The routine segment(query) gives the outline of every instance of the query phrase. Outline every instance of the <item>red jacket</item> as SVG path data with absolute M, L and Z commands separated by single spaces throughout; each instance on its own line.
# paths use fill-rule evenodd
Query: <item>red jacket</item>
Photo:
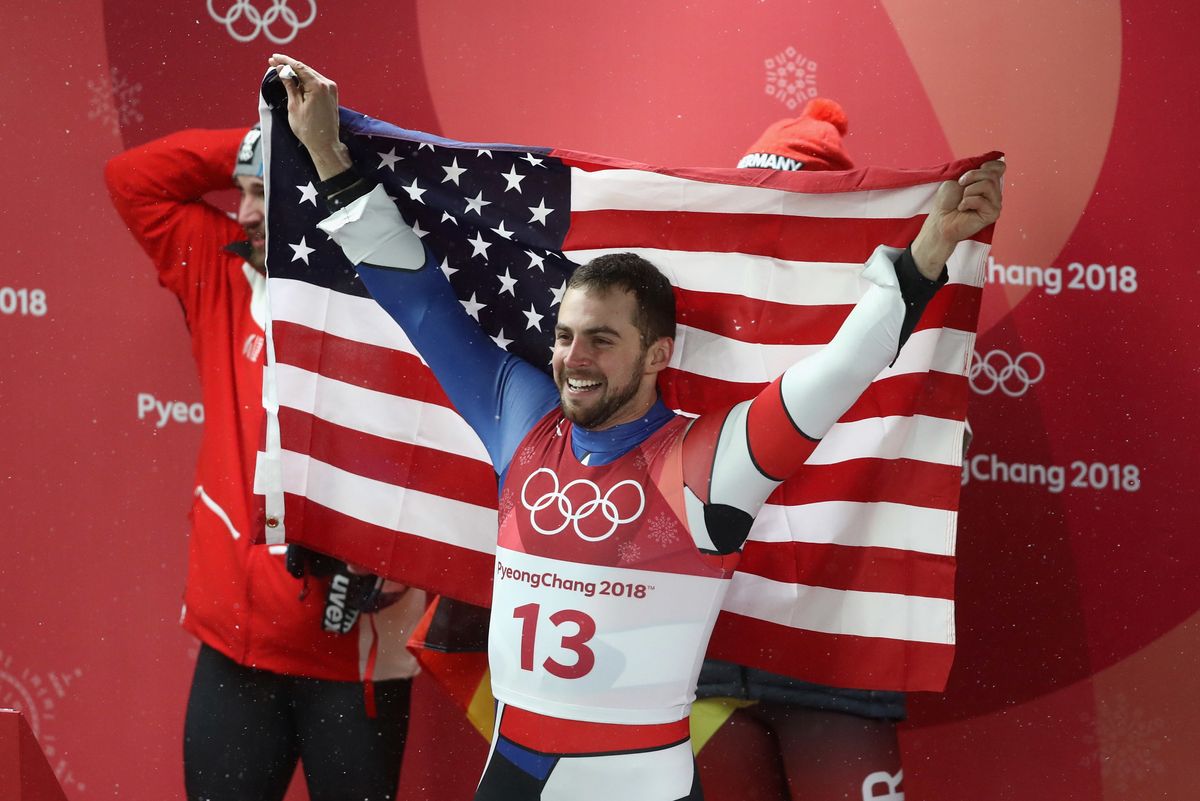
M 309 595 L 301 602 L 301 582 L 287 573 L 281 548 L 250 544 L 253 527 L 263 525 L 251 492 L 256 454 L 262 442 L 265 279 L 242 258 L 224 247 L 246 237 L 242 228 L 227 215 L 202 200 L 205 193 L 231 187 L 235 156 L 245 130 L 188 130 L 132 149 L 110 160 L 104 174 L 117 211 L 157 267 L 159 282 L 180 298 L 201 382 L 205 421 L 193 495 L 189 560 L 182 625 L 199 639 L 243 665 L 286 674 L 336 680 L 362 679 L 374 635 L 369 616 L 363 616 L 349 635 L 326 633 L 321 627 L 326 583 L 311 578 Z M 376 680 L 412 676 L 417 665 L 403 645 L 423 608 L 423 593 L 410 590 L 398 603 L 373 617 L 378 636 L 378 656 L 372 678 Z

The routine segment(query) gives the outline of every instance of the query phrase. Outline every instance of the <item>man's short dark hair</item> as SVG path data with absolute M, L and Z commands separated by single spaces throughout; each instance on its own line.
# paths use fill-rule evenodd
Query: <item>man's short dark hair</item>
M 633 253 L 617 253 L 599 256 L 575 270 L 568 281 L 566 288 L 606 292 L 615 289 L 632 292 L 636 302 L 635 325 L 638 329 L 643 347 L 648 347 L 661 337 L 674 338 L 676 323 L 675 297 L 669 282 L 653 263 Z

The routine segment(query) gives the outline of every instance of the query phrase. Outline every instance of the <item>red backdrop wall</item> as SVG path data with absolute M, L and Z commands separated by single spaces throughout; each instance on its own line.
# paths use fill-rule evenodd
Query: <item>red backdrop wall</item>
M 295 12 L 258 31 L 230 0 L 48 0 L 0 3 L 0 127 L 6 198 L 0 236 L 0 705 L 24 710 L 72 801 L 105 798 L 180 798 L 182 713 L 195 646 L 177 626 L 197 426 L 139 412 L 138 396 L 193 404 L 199 396 L 179 311 L 110 207 L 100 176 L 104 160 L 123 149 L 182 127 L 225 127 L 253 121 L 257 82 L 273 49 L 300 56 L 340 81 L 343 103 L 398 123 L 458 138 L 560 146 L 673 165 L 732 165 L 762 128 L 814 92 L 840 100 L 852 121 L 847 147 L 859 164 L 918 166 L 1000 148 L 1009 154 L 1005 211 L 995 240 L 970 411 L 977 438 L 965 471 L 959 543 L 959 652 L 947 693 L 914 698 L 902 739 L 909 799 L 1106 799 L 1184 797 L 1200 738 L 1199 496 L 1195 487 L 1199 275 L 1189 248 L 1196 235 L 1195 132 L 1200 126 L 1195 39 L 1200 9 L 1145 0 L 872 0 L 666 3 L 613 0 L 580 11 L 558 1 L 275 0 Z M 469 796 L 484 747 L 432 685 L 419 679 L 412 747 L 402 782 L 407 799 Z

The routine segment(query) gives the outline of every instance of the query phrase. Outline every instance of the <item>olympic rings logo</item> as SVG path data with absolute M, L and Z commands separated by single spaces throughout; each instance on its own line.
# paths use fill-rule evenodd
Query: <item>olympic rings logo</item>
M 229 34 L 234 40 L 244 43 L 252 41 L 262 34 L 273 43 L 281 45 L 289 43 L 294 39 L 300 30 L 307 27 L 315 20 L 317 9 L 316 0 L 304 0 L 308 6 L 308 17 L 302 21 L 294 10 L 289 7 L 289 0 L 271 0 L 270 7 L 261 12 L 251 0 L 236 0 L 223 15 L 218 13 L 215 7 L 215 0 L 207 0 L 207 8 L 211 18 L 215 21 L 225 26 Z M 289 32 L 281 36 L 271 29 L 278 23 L 288 27 Z M 242 33 L 237 30 L 243 18 L 251 29 L 250 33 Z
M 1032 352 L 1023 352 L 1014 358 L 1003 350 L 993 350 L 981 359 L 976 351 L 968 375 L 970 385 L 975 392 L 982 395 L 989 395 L 998 389 L 1006 395 L 1013 398 L 1021 397 L 1034 385 L 1041 381 L 1045 375 L 1045 366 L 1041 356 Z
M 619 526 L 635 521 L 645 509 L 645 498 L 643 489 L 636 481 L 629 479 L 616 483 L 602 496 L 599 487 L 589 479 L 577 479 L 560 488 L 558 476 L 551 468 L 542 467 L 530 474 L 522 485 L 521 496 L 522 505 L 530 512 L 530 523 L 537 532 L 546 536 L 556 536 L 570 525 L 581 539 L 591 542 L 603 541 L 611 536 Z M 637 493 L 637 508 L 631 515 L 622 516 L 613 498 L 623 486 L 631 486 Z M 535 477 L 543 473 L 548 475 L 552 482 L 552 488 L 531 502 L 528 497 L 529 488 Z M 581 529 L 581 522 L 592 518 L 597 511 L 609 524 L 605 533 L 590 536 Z M 563 520 L 556 527 L 547 528 L 538 523 L 538 514 L 555 504 Z M 577 508 L 568 494 L 577 487 L 586 489 L 585 500 Z

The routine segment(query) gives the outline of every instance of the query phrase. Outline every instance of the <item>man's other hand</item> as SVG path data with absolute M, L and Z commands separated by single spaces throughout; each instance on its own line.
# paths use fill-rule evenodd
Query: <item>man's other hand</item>
M 338 87 L 335 83 L 305 64 L 284 54 L 274 54 L 269 59 L 269 64 L 281 72 L 280 76 L 288 97 L 288 119 L 293 132 L 308 151 L 321 180 L 327 180 L 351 167 L 351 162 L 347 148 L 339 139 Z M 290 77 L 283 77 L 285 65 L 294 74 Z
M 939 276 L 943 266 L 958 243 L 971 237 L 998 219 L 1002 205 L 1001 179 L 1005 170 L 1005 162 L 993 160 L 963 174 L 958 181 L 945 181 L 937 191 L 932 208 L 912 247 L 914 259 L 919 269 L 926 278 L 933 280 Z

